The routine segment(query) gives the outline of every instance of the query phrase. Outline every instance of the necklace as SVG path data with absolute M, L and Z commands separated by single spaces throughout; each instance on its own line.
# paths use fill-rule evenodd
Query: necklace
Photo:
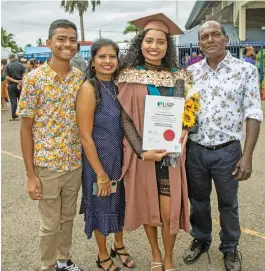
M 116 100 L 117 97 L 116 88 L 115 84 L 111 81 L 112 82 L 114 86 L 111 90 L 114 90 L 113 91 L 114 94 L 115 92 L 114 96 L 111 92 L 111 91 L 110 92 L 106 86 L 105 86 L 103 81 L 101 80 L 99 80 L 101 84 L 101 85 L 104 89 L 105 90 L 110 94 L 114 101 L 115 100 Z
M 163 64 L 159 65 L 156 65 L 146 62 L 145 61 L 144 66 L 147 70 L 156 70 L 158 71 L 165 70 L 165 68 Z

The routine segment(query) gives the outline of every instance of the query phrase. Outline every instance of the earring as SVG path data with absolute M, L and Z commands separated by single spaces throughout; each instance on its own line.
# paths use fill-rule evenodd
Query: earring
M 91 67 L 91 71 L 95 71 L 95 66 L 92 65 Z

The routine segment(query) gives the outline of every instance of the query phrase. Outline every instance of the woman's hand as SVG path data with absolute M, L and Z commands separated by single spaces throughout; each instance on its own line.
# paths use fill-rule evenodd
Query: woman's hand
M 154 161 L 161 161 L 163 157 L 164 157 L 170 153 L 163 150 L 150 150 L 145 152 L 144 151 L 141 155 L 141 157 L 143 160 Z
M 109 196 L 111 193 L 111 183 L 107 174 L 106 173 L 102 176 L 98 176 L 97 178 L 98 190 L 98 197 L 102 196 L 103 197 Z
M 182 132 L 181 136 L 179 140 L 179 143 L 181 143 L 181 153 L 182 157 L 184 154 L 184 150 L 185 152 L 186 145 L 188 138 L 188 132 L 189 134 L 188 130 L 183 129 Z
M 19 89 L 20 90 L 22 86 L 22 81 L 18 81 L 20 82 L 17 84 L 17 89 Z

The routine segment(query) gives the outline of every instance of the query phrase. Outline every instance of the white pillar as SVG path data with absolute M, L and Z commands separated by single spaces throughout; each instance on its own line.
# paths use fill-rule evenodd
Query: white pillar
M 224 9 L 227 5 L 227 1 L 226 0 L 222 0 L 222 9 Z
M 240 41 L 245 41 L 246 39 L 246 8 L 245 6 L 241 6 L 239 9 L 239 37 Z

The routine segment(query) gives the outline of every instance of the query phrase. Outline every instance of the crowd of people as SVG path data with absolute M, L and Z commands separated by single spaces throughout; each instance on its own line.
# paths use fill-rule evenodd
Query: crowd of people
M 240 181 L 249 179 L 252 171 L 252 155 L 259 135 L 260 123 L 263 117 L 259 91 L 258 72 L 255 66 L 233 57 L 226 48 L 229 39 L 222 25 L 214 21 L 204 22 L 199 31 L 200 49 L 205 57 L 193 56 L 194 63 L 186 69 L 179 69 L 174 43 L 171 36 L 182 34 L 180 28 L 163 14 L 156 14 L 130 22 L 141 30 L 133 40 L 126 54 L 120 60 L 118 44 L 108 39 L 100 39 L 94 42 L 91 48 L 91 58 L 85 71 L 84 61 L 80 57 L 76 25 L 67 20 L 56 20 L 50 25 L 47 44 L 52 53 L 51 58 L 38 68 L 33 60 L 27 61 L 27 68 L 10 56 L 10 62 L 4 69 L 4 75 L 8 81 L 8 91 L 12 107 L 12 120 L 21 117 L 21 146 L 26 169 L 28 193 L 32 200 L 37 200 L 40 220 L 40 252 L 41 270 L 52 271 L 77 271 L 84 270 L 72 261 L 70 253 L 72 242 L 73 221 L 76 214 L 78 192 L 82 184 L 82 199 L 79 213 L 84 215 L 84 227 L 88 240 L 95 234 L 98 251 L 96 265 L 106 271 L 116 271 L 123 270 L 112 260 L 117 256 L 124 267 L 131 268 L 137 267 L 137 254 L 127 251 L 124 240 L 124 231 L 133 231 L 143 225 L 151 249 L 150 269 L 154 271 L 174 271 L 173 251 L 179 229 L 192 233 L 193 240 L 183 253 L 183 261 L 187 264 L 193 264 L 210 248 L 212 237 L 212 228 L 210 196 L 212 189 L 212 179 L 216 187 L 220 217 L 220 250 L 223 254 L 224 268 L 229 271 L 240 271 L 242 262 L 238 248 L 240 236 L 237 195 Z M 143 139 L 145 100 L 146 95 L 153 95 L 185 98 L 185 108 L 190 107 L 190 96 L 198 96 L 200 109 L 196 116 L 187 116 L 184 122 L 180 139 L 181 153 L 170 153 L 165 150 L 144 150 L 142 145 Z M 243 124 L 246 120 L 246 138 L 243 153 L 240 143 L 243 137 Z M 162 229 L 163 251 L 158 244 L 158 228 Z M 107 237 L 114 233 L 114 242 L 108 250 Z M 197 121 L 186 125 L 192 117 Z
M 11 105 L 11 111 L 12 113 L 10 121 L 17 121 L 18 117 L 16 113 L 17 106 L 20 96 L 22 83 L 22 79 L 25 74 L 43 65 L 43 62 L 40 60 L 36 60 L 32 58 L 28 60 L 21 58 L 18 62 L 16 54 L 11 53 L 8 59 L 1 59 L 1 108 L 4 112 L 7 108 L 6 102 L 10 101 Z

